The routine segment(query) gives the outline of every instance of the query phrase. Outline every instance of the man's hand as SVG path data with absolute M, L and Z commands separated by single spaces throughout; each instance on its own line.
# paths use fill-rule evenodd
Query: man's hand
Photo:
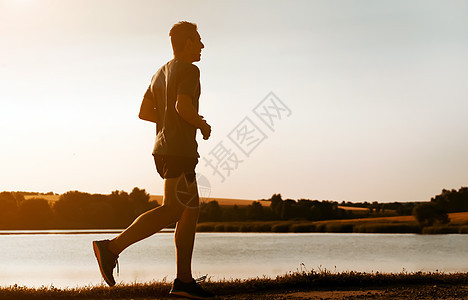
M 202 119 L 202 126 L 200 128 L 204 140 L 208 140 L 211 134 L 211 126 L 205 121 L 207 120 Z

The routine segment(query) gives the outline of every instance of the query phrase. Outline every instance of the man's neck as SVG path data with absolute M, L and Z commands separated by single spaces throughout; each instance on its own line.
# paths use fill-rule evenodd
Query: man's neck
M 188 63 L 192 63 L 193 61 L 186 55 L 179 54 L 175 54 L 174 57 L 175 60 L 178 60 L 183 61 Z

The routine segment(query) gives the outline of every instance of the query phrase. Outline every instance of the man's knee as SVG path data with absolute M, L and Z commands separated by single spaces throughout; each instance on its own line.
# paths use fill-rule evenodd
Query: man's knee
M 184 207 L 180 205 L 177 205 L 177 203 L 169 202 L 170 203 L 165 202 L 167 203 L 163 203 L 162 208 L 163 206 L 169 216 L 170 215 L 174 222 L 177 222 L 182 216 L 184 209 Z
M 198 208 L 186 208 L 183 212 L 180 219 L 179 220 L 177 225 L 177 229 L 175 233 L 175 238 L 177 243 L 178 243 L 186 239 L 187 236 L 192 236 L 192 235 L 196 230 L 199 214 L 200 209 Z

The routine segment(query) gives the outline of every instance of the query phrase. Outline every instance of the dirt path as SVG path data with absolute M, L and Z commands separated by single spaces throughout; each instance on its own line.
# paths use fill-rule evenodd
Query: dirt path
M 341 299 L 382 299 L 395 300 L 418 299 L 468 299 L 468 285 L 458 286 L 447 285 L 445 286 L 416 286 L 383 288 L 379 289 L 378 287 L 370 288 L 360 288 L 344 290 L 327 290 L 305 291 L 293 291 L 278 293 L 267 293 L 221 297 L 218 299 L 241 300 L 248 299 L 269 300 L 292 299 L 290 300 L 303 299 L 328 299 L 332 300 Z

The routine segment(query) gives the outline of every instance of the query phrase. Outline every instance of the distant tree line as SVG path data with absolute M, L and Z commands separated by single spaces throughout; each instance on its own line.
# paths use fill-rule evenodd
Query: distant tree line
M 149 201 L 150 195 L 144 190 L 135 187 L 130 194 L 124 191 L 114 191 L 110 195 L 92 194 L 75 191 L 71 191 L 61 195 L 57 201 L 49 201 L 39 196 L 44 195 L 55 195 L 51 192 L 46 194 L 19 192 L 0 192 L 0 229 L 85 229 L 126 228 L 140 214 L 159 205 L 156 201 Z M 395 215 L 409 215 L 413 214 L 421 226 L 431 226 L 435 224 L 445 224 L 449 222 L 447 213 L 454 212 L 468 211 L 468 188 L 463 187 L 458 190 L 442 190 L 441 194 L 432 198 L 430 202 L 386 203 L 369 202 L 357 203 L 301 199 L 297 200 L 287 199 L 283 200 L 281 194 L 273 194 L 271 198 L 258 201 L 246 206 L 222 206 L 216 201 L 201 204 L 199 222 L 255 221 L 302 220 L 314 221 L 382 216 L 388 213 Z M 343 210 L 343 206 L 368 208 L 367 211 L 355 213 L 351 210 Z M 25 196 L 35 196 L 26 200 Z
M 351 218 L 355 216 L 352 211 L 339 208 L 339 202 L 323 200 L 325 201 L 302 199 L 297 200 L 289 199 L 283 200 L 281 194 L 273 194 L 271 198 L 253 202 L 250 206 L 220 206 L 217 201 L 212 201 L 201 205 L 200 222 L 225 221 L 265 221 L 288 220 L 302 220 L 317 221 L 322 220 L 345 219 Z M 269 203 L 269 205 L 262 205 L 262 203 Z M 369 213 L 363 213 L 368 217 Z
M 462 212 L 468 212 L 468 187 L 461 187 L 458 191 L 454 189 L 450 190 L 443 189 L 441 193 L 430 199 L 430 202 L 421 203 L 414 208 L 413 214 L 418 222 L 422 227 L 428 226 L 448 224 L 450 220 L 447 213 Z
M 125 228 L 141 213 L 159 205 L 156 201 L 149 201 L 150 197 L 144 189 L 134 188 L 130 194 L 124 191 L 114 191 L 110 195 L 92 194 L 75 191 L 71 191 L 61 195 L 57 201 L 49 201 L 38 196 L 30 199 L 24 199 L 25 193 L 20 192 L 0 192 L 0 229 L 82 229 Z M 36 195 L 28 193 L 27 195 Z
M 414 208 L 418 203 L 414 202 L 401 203 L 397 202 L 390 203 L 366 202 L 357 203 L 347 202 L 340 202 L 326 200 L 318 201 L 320 200 L 298 199 L 300 200 L 287 199 L 283 200 L 281 194 L 273 194 L 271 198 L 259 200 L 247 206 L 236 206 L 226 207 L 220 206 L 217 201 L 212 201 L 202 205 L 200 217 L 200 222 L 233 221 L 266 221 L 289 220 L 304 220 L 313 221 L 343 219 L 349 219 L 359 217 L 376 217 L 394 215 L 411 215 Z M 341 208 L 343 207 L 353 207 L 366 208 L 367 210 L 355 212 Z M 262 203 L 269 203 L 269 205 L 262 205 Z
M 448 213 L 457 212 L 468 212 L 468 187 L 461 187 L 458 191 L 454 189 L 450 190 L 443 189 L 441 194 L 437 195 L 431 199 L 431 203 L 437 204 L 445 209 Z
M 134 188 L 130 194 L 123 191 L 114 191 L 110 195 L 92 194 L 76 191 L 71 191 L 61 195 L 57 201 L 49 201 L 39 196 L 47 194 L 16 192 L 0 192 L 0 229 L 80 229 L 91 228 L 95 229 L 114 228 L 125 228 L 140 214 L 159 205 L 156 201 L 149 201 L 150 197 L 144 189 Z M 262 205 L 259 200 L 247 206 L 220 206 L 217 201 L 203 203 L 200 208 L 200 222 L 211 221 L 260 221 L 283 220 L 308 220 L 312 221 L 351 218 L 354 213 L 338 208 L 338 202 L 301 199 L 297 201 L 290 199 L 283 200 L 280 194 L 275 194 L 269 199 L 261 201 L 270 205 Z M 38 196 L 31 198 L 25 199 L 25 196 Z M 51 192 L 46 195 L 55 195 Z
M 384 203 L 380 203 L 376 201 L 371 202 L 346 202 L 344 201 L 340 203 L 340 206 L 352 207 L 363 208 L 367 208 L 369 211 L 369 215 L 374 217 L 379 216 L 387 216 L 392 214 L 404 216 L 405 215 L 411 215 L 414 208 L 419 202 L 398 202 Z

